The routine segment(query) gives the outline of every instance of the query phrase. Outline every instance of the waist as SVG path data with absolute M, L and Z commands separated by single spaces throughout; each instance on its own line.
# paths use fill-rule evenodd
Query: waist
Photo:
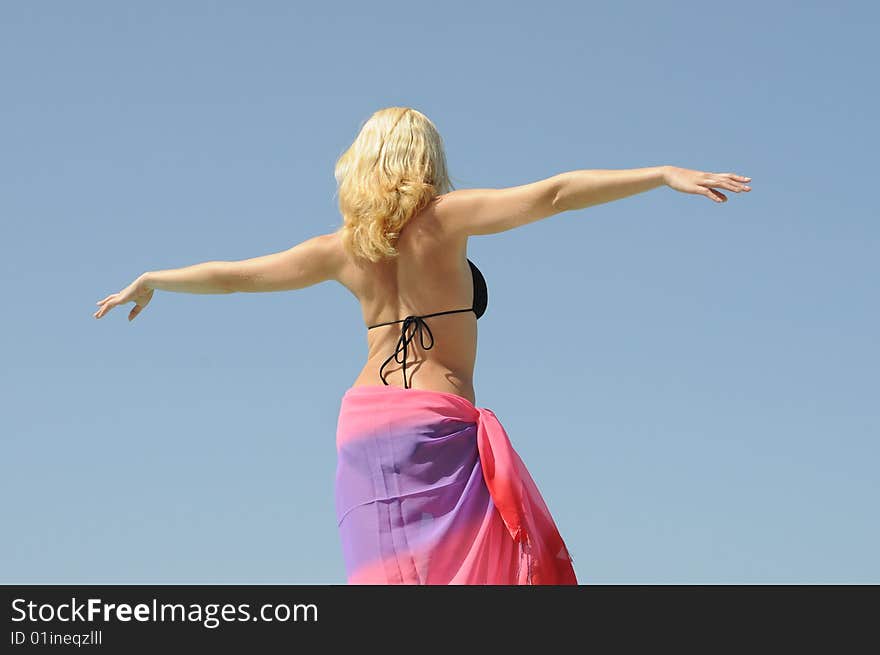
M 407 383 L 409 388 L 405 389 L 400 365 L 385 367 L 385 378 L 389 385 L 384 385 L 379 375 L 379 369 L 382 362 L 381 353 L 377 353 L 376 357 L 369 359 L 352 384 L 352 388 L 380 386 L 390 386 L 404 390 L 418 390 L 455 395 L 476 405 L 475 389 L 472 380 L 472 367 L 468 370 L 462 370 L 451 367 L 442 362 L 424 358 L 416 360 L 411 356 L 407 366 Z

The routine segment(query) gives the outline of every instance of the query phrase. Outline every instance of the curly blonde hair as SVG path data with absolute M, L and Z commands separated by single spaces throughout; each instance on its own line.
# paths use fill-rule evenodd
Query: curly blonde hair
M 396 242 L 404 225 L 436 196 L 452 190 L 453 186 L 448 176 L 443 142 L 434 124 L 422 113 L 412 108 L 395 106 L 380 109 L 364 122 L 354 142 L 337 160 L 335 170 L 339 207 L 344 223 L 339 229 L 343 243 L 350 253 L 376 262 L 397 256 Z

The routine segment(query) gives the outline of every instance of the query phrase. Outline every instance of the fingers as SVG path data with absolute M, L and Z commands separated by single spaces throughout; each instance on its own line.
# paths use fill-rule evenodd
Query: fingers
M 111 309 L 119 303 L 109 300 L 98 310 L 92 315 L 97 319 L 102 317 Z
M 708 186 L 723 188 L 738 193 L 743 191 L 747 192 L 751 190 L 751 187 L 741 182 L 733 180 L 726 176 L 713 175 L 707 178 L 703 183 Z
M 153 294 L 149 294 L 141 301 L 137 302 L 130 312 L 129 315 L 128 320 L 131 321 L 140 314 L 143 309 L 148 305 Z
M 732 173 L 726 173 L 715 176 L 722 178 L 726 182 L 732 183 L 737 188 L 729 190 L 746 191 L 750 191 L 751 187 L 747 183 L 751 181 L 750 177 L 740 175 Z
M 97 319 L 101 318 L 113 308 L 121 303 L 121 296 L 118 292 L 109 296 L 98 303 L 101 307 L 92 315 Z
M 720 192 L 714 189 L 702 186 L 698 188 L 701 189 L 697 192 L 717 202 L 725 202 L 728 200 L 727 196 Z
M 728 197 L 718 189 L 723 189 L 737 193 L 750 191 L 751 187 L 746 182 L 752 181 L 750 177 L 732 173 L 715 173 L 696 171 L 689 171 L 690 177 L 678 190 L 705 196 L 716 202 L 722 203 L 728 201 Z
M 135 304 L 128 316 L 129 321 L 133 320 L 151 300 L 153 293 L 152 288 L 146 294 L 133 298 L 125 291 L 110 295 L 97 303 L 101 307 L 92 315 L 97 319 L 101 318 L 116 306 L 133 300 Z

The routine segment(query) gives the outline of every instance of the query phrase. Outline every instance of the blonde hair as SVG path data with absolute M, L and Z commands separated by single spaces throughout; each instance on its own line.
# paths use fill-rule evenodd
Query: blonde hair
M 435 197 L 453 189 L 448 173 L 442 140 L 434 124 L 422 113 L 412 108 L 395 106 L 380 109 L 364 122 L 354 142 L 337 160 L 334 172 L 343 224 L 338 231 L 347 250 L 353 254 L 375 262 L 398 255 L 395 244 L 405 224 Z

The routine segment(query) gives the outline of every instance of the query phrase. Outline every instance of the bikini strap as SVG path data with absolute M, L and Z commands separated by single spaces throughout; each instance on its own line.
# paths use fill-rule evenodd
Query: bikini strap
M 383 369 L 393 360 L 402 365 L 402 370 L 404 381 L 404 388 L 409 388 L 406 376 L 406 363 L 409 345 L 418 333 L 420 346 L 425 350 L 430 350 L 434 344 L 434 338 L 429 326 L 423 319 L 439 315 L 472 311 L 472 307 L 465 309 L 451 310 L 418 316 L 411 315 L 400 320 L 377 324 L 369 327 L 370 328 L 402 322 L 401 335 L 392 354 L 384 361 L 379 370 L 379 376 L 383 383 L 388 386 Z M 430 344 L 425 344 L 425 333 L 430 339 Z

